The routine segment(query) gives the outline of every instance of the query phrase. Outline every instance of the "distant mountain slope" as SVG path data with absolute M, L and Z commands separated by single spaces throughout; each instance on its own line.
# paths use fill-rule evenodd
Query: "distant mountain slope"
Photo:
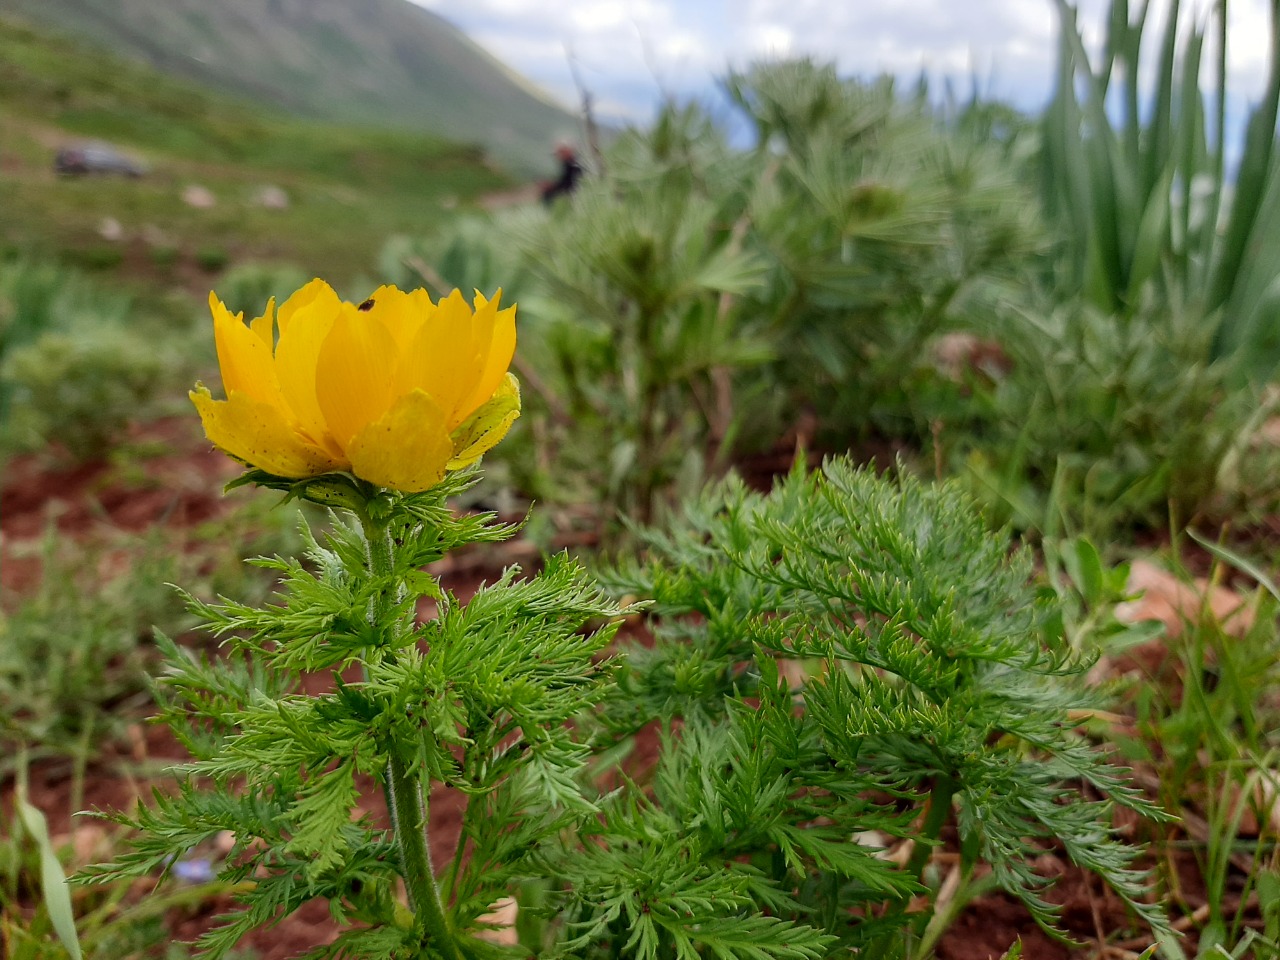
M 542 95 L 440 17 L 405 0 L 0 0 L 0 8 L 15 10 L 36 20 L 80 35 L 163 70 L 246 97 L 275 104 L 298 115 L 343 122 L 418 129 L 446 139 L 482 143 L 499 163 L 525 171 L 545 169 L 556 139 L 575 136 L 575 117 Z
M 514 185 L 484 162 L 479 147 L 441 140 L 413 130 L 377 129 L 300 118 L 170 76 L 21 19 L 0 15 L 0 260 L 16 255 L 67 262 L 99 271 L 159 299 L 175 285 L 204 296 L 224 266 L 285 265 L 307 276 L 323 276 L 352 296 L 364 297 L 387 237 L 429 233 L 485 196 Z M 148 172 L 142 177 L 53 175 L 56 149 L 86 139 L 104 139 L 125 155 L 145 162 Z

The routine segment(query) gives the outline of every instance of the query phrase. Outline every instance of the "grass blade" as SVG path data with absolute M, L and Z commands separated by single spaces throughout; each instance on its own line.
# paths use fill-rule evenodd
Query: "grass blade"
M 1247 574 L 1280 602 L 1280 588 L 1262 568 L 1247 558 L 1225 546 L 1205 538 L 1192 529 L 1188 529 L 1187 533 L 1196 542 L 1220 560 Z
M 41 884 L 46 909 L 55 932 L 73 960 L 81 960 L 82 954 L 77 935 L 73 910 L 66 878 L 48 834 L 46 819 L 41 811 L 28 802 L 25 774 L 19 780 L 16 793 L 16 810 L 25 830 L 37 844 L 41 862 Z
M 1237 179 L 1235 194 L 1220 253 L 1215 262 L 1207 306 L 1210 312 L 1226 305 L 1231 297 L 1246 254 L 1264 192 L 1271 177 L 1276 130 L 1277 110 L 1280 104 L 1280 0 L 1272 0 L 1270 31 L 1270 63 L 1265 99 L 1252 113 L 1248 122 L 1243 155 Z M 1230 315 L 1224 318 L 1216 346 L 1219 356 L 1241 345 L 1240 332 L 1233 327 L 1237 317 Z

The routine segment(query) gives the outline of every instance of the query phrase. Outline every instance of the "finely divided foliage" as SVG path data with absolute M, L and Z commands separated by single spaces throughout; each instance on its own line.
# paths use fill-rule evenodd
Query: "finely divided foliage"
M 766 497 L 731 483 L 695 506 L 676 533 L 647 535 L 652 558 L 606 575 L 615 588 L 654 597 L 654 647 L 630 652 L 610 719 L 621 727 L 656 718 L 683 732 L 661 762 L 654 790 L 693 848 L 732 858 L 749 857 L 759 904 L 780 917 L 802 918 L 842 944 L 879 953 L 907 929 L 922 930 L 928 913 L 902 916 L 908 896 L 920 890 L 929 848 L 954 824 L 965 878 L 989 872 L 997 885 L 1022 900 L 1041 924 L 1053 926 L 1055 909 L 1042 895 L 1050 881 L 1031 865 L 1038 854 L 1055 846 L 1103 879 L 1153 927 L 1166 927 L 1161 910 L 1147 901 L 1145 875 L 1131 867 L 1137 851 L 1121 842 L 1108 822 L 1112 803 L 1161 816 L 1075 728 L 1068 716 L 1098 706 L 1081 679 L 1086 667 L 1051 629 L 1050 608 L 1030 583 L 1031 556 L 1008 552 L 954 488 L 885 480 L 832 460 L 821 474 L 794 473 Z M 917 841 L 905 870 L 848 839 L 872 830 Z
M 323 546 L 311 539 L 307 561 L 263 560 L 285 577 L 275 602 L 257 608 L 226 601 L 191 604 L 236 655 L 210 665 L 163 640 L 169 671 L 157 684 L 167 718 L 193 752 L 179 792 L 118 820 L 142 831 L 132 851 L 88 874 L 95 881 L 149 874 L 228 829 L 236 845 L 222 867 L 222 878 L 238 883 L 238 909 L 200 940 L 207 957 L 223 957 L 244 934 L 320 897 L 340 920 L 362 927 L 314 956 L 420 956 L 425 935 L 396 905 L 398 850 L 361 801 L 361 775 L 385 782 L 391 762 L 475 796 L 463 824 L 471 859 L 460 856 L 450 870 L 453 916 L 464 930 L 504 891 L 503 883 L 575 813 L 592 809 L 573 780 L 587 752 L 566 722 L 596 699 L 610 669 L 598 654 L 610 642 L 619 610 L 567 557 L 552 558 L 538 575 L 518 581 L 514 569 L 463 605 L 420 567 L 462 544 L 499 540 L 513 531 L 486 517 L 454 517 L 444 502 L 469 482 L 454 476 L 427 493 L 372 502 L 392 545 L 392 562 L 378 575 L 365 558 L 371 547 L 358 523 L 337 522 Z M 332 689 L 315 696 L 304 692 L 302 674 L 333 671 Z M 422 597 L 436 601 L 440 615 L 425 624 L 412 615 Z M 364 678 L 344 681 L 339 670 L 357 661 Z M 386 599 L 392 615 L 371 619 L 369 610 Z

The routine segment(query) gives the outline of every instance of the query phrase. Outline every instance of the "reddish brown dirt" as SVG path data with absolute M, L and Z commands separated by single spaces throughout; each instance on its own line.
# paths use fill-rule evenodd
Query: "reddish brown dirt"
M 0 492 L 0 590 L 7 596 L 19 595 L 39 581 L 38 551 L 32 548 L 52 523 L 61 534 L 82 543 L 122 532 L 136 533 L 160 527 L 177 530 L 217 517 L 233 506 L 222 496 L 221 487 L 239 471 L 236 464 L 204 442 L 193 416 L 162 421 L 133 429 L 128 443 L 151 454 L 131 461 L 127 468 L 106 460 L 66 466 L 52 452 L 17 457 L 5 464 Z
M 220 487 L 238 471 L 234 463 L 209 448 L 192 417 L 139 428 L 131 440 L 155 449 L 157 454 L 131 463 L 127 471 L 105 462 L 61 469 L 44 457 L 22 457 L 6 465 L 0 499 L 0 583 L 9 597 L 39 582 L 39 566 L 29 548 L 50 522 L 70 539 L 85 540 L 106 531 L 140 531 L 158 526 L 178 529 L 220 516 L 230 508 Z M 976 901 L 963 912 L 937 948 L 941 960 L 982 960 L 999 957 L 1021 937 L 1025 956 L 1042 960 L 1098 955 L 1097 934 L 1128 928 L 1128 920 L 1116 899 L 1093 887 L 1082 873 L 1058 864 L 1062 877 L 1050 897 L 1063 905 L 1063 926 L 1085 946 L 1073 949 L 1046 936 L 1030 919 L 1023 907 L 1006 896 L 987 896 Z M 86 829 L 72 824 L 72 804 L 91 809 L 127 810 L 150 789 L 130 771 L 183 759 L 184 753 L 166 729 L 139 722 L 129 747 L 107 746 L 89 771 L 83 798 L 73 798 L 70 773 L 65 764 L 38 766 L 31 772 L 31 798 L 49 817 L 51 833 L 68 839 Z M 247 942 L 264 960 L 285 960 L 332 939 L 337 931 L 323 903 L 311 903 L 271 928 L 254 934 Z M 433 854 L 439 863 L 452 854 L 465 800 L 454 791 L 438 790 L 432 796 Z M 447 588 L 465 597 L 506 563 L 537 556 L 518 546 L 488 566 L 470 555 L 442 572 Z M 213 917 L 230 905 L 225 901 L 208 903 L 198 912 L 170 916 L 174 937 L 189 940 L 210 926 Z M 753 486 L 767 486 L 767 479 L 791 466 L 790 454 L 760 458 L 746 466 Z M 656 758 L 656 737 L 647 730 L 632 759 L 641 768 Z M 366 783 L 370 817 L 385 823 L 380 791 Z M 10 786 L 3 786 L 0 807 L 8 807 Z M 329 680 L 312 678 L 317 689 Z

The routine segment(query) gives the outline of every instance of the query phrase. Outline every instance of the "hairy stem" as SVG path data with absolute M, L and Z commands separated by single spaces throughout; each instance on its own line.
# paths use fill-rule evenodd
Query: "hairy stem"
M 436 885 L 427 837 L 428 803 L 418 779 L 410 772 L 402 759 L 394 756 L 387 765 L 393 803 L 390 813 L 401 861 L 410 906 L 434 949 L 450 960 L 462 960 L 462 955 L 455 941 Z
M 444 909 L 435 877 L 428 844 L 429 804 L 422 783 L 403 757 L 393 753 L 388 762 L 385 787 L 389 814 L 398 852 L 409 905 L 420 928 L 436 951 L 448 960 L 463 960 Z M 386 578 L 394 572 L 393 546 L 387 527 L 362 516 L 366 542 L 369 573 L 376 579 Z M 383 591 L 372 598 L 369 613 L 370 624 L 376 627 L 388 618 L 398 597 Z

